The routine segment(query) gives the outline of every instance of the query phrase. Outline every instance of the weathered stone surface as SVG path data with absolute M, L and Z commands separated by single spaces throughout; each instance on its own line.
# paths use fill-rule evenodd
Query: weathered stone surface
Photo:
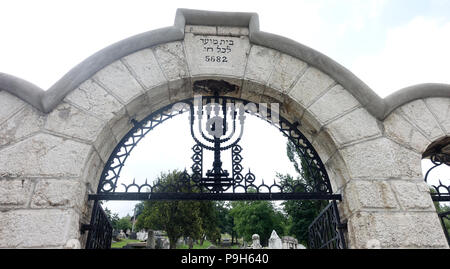
M 259 103 L 261 99 L 261 95 L 262 95 L 266 87 L 265 86 L 258 83 L 252 82 L 253 81 L 244 80 L 243 86 L 242 87 L 241 98 L 255 103 Z
M 69 94 L 65 99 L 70 103 L 74 104 L 79 107 L 94 114 L 99 117 L 106 120 L 110 120 L 115 117 L 119 116 L 124 113 L 123 106 L 117 99 L 106 91 L 96 83 L 92 80 L 87 80 L 76 89 Z
M 157 110 L 165 106 L 170 104 L 170 98 L 168 85 L 163 85 L 150 89 L 147 93 L 149 101 L 149 106 L 152 107 L 153 111 Z
M 245 79 L 256 81 L 263 85 L 266 85 L 271 74 L 274 68 L 275 63 L 277 62 L 280 55 L 280 53 L 274 50 L 259 46 L 255 45 L 252 45 L 248 59 L 246 68 L 245 73 Z
M 381 131 L 375 118 L 371 115 L 363 108 L 359 108 L 328 124 L 326 128 L 333 137 L 338 145 L 344 145 L 344 144 L 381 135 Z
M 372 209 L 397 209 L 398 205 L 395 198 L 394 192 L 388 182 L 382 181 L 351 180 L 346 186 L 345 188 L 346 199 L 348 203 L 348 206 L 351 212 L 356 212 L 359 210 L 371 208 Z
M 431 211 L 435 211 L 434 207 L 429 191 L 427 184 L 423 182 L 394 181 L 391 183 L 396 193 L 397 198 L 402 208 L 407 210 L 410 209 L 421 210 L 428 209 Z
M 217 29 L 217 34 L 220 36 L 248 36 L 249 34 L 249 29 L 245 27 L 234 27 L 222 26 L 218 26 Z
M 341 155 L 338 152 L 331 156 L 325 164 L 325 167 L 327 171 L 332 186 L 333 192 L 337 192 L 341 193 L 343 186 L 350 180 L 348 170 L 343 159 Z
M 17 113 L 2 124 L 0 124 L 0 146 L 4 146 L 15 142 L 20 139 L 39 131 L 42 127 L 44 123 L 44 115 L 36 109 L 30 106 L 26 106 L 26 107 Z
M 439 126 L 434 116 L 428 109 L 425 104 L 423 100 L 417 100 L 402 106 L 399 110 L 403 112 L 404 117 L 406 118 L 415 125 L 431 140 L 444 136 L 443 132 Z
M 298 59 L 291 56 L 282 53 L 278 59 L 279 61 L 276 63 L 268 81 L 268 86 L 279 90 L 283 92 L 287 92 L 291 88 L 298 78 L 304 71 L 307 67 L 306 63 Z
M 85 140 L 92 141 L 96 139 L 98 134 L 102 129 L 105 124 L 105 122 L 77 108 L 72 105 L 65 103 L 61 103 L 47 116 L 47 120 L 45 125 L 45 129 L 57 133 L 64 134 L 68 136 L 74 137 Z
M 436 213 L 420 212 L 410 212 L 406 213 L 400 212 L 359 212 L 348 219 L 349 235 L 351 235 L 350 244 L 350 248 L 367 248 L 369 240 L 378 240 L 380 248 L 449 248 Z
M 183 46 L 182 42 L 171 42 L 173 43 L 168 43 L 154 47 L 153 50 L 157 60 L 162 70 L 165 75 L 166 79 L 170 81 L 175 80 L 189 76 L 189 72 L 187 63 L 185 57 Z
M 130 100 L 143 93 L 143 89 L 138 82 L 132 75 L 124 64 L 120 60 L 111 64 L 98 72 L 94 77 L 95 81 L 99 83 L 101 86 L 110 91 L 116 96 L 124 103 L 128 103 Z
M 97 137 L 97 138 L 94 142 L 94 146 L 99 155 L 105 163 L 108 159 L 112 151 L 118 143 L 119 140 L 113 135 L 110 134 L 115 134 L 109 126 L 105 126 L 100 132 Z
M 85 188 L 83 183 L 81 183 L 76 179 L 69 180 L 53 179 L 40 179 L 37 183 L 31 202 L 31 208 L 42 208 L 65 207 L 63 208 L 81 207 L 84 202 L 85 192 Z
M 15 112 L 16 112 L 25 105 L 25 102 L 5 91 L 0 90 L 0 123 L 4 122 L 6 120 Z
M 425 99 L 425 104 L 426 102 L 427 106 L 436 118 L 441 127 L 443 128 L 446 133 L 446 135 L 450 135 L 450 98 L 427 98 L 429 99 Z
M 79 227 L 78 214 L 72 210 L 48 209 L 35 210 L 29 209 L 25 210 L 12 210 L 4 212 L 0 212 L 0 242 L 0 248 L 48 248 L 64 246 L 69 239 L 75 238 L 79 238 Z
M 4 149 L 0 151 L 0 175 L 6 177 L 34 175 L 47 176 L 80 176 L 86 158 L 91 146 L 70 140 L 46 134 L 38 134 Z
M 216 26 L 212 26 L 194 25 L 186 25 L 185 28 L 185 33 L 190 33 L 206 35 L 217 35 L 217 28 Z
M 336 85 L 328 91 L 315 102 L 310 106 L 309 110 L 317 117 L 320 122 L 325 123 L 353 109 L 359 105 L 359 102 L 345 89 L 340 85 Z
M 317 69 L 313 67 L 309 67 L 302 76 L 297 82 L 289 93 L 294 99 L 302 103 L 305 107 L 309 107 L 314 101 L 334 84 L 334 80 L 324 73 Z
M 179 79 L 181 80 L 172 81 L 169 83 L 169 87 L 170 103 L 175 103 L 185 99 L 193 97 L 193 92 L 191 86 L 190 80 L 188 79 Z
M 5 179 L 0 179 L 0 208 L 22 207 L 26 207 L 30 200 L 33 189 L 34 184 L 32 180 L 18 179 L 11 180 Z
M 323 131 L 322 131 L 316 136 L 315 136 L 314 140 L 312 143 L 312 145 L 319 155 L 319 156 L 323 163 L 326 163 L 331 156 L 337 151 L 337 149 L 332 139 L 329 135 L 329 134 Z
M 96 193 L 97 191 L 98 184 L 100 179 L 100 175 L 104 168 L 105 164 L 100 157 L 96 151 L 92 151 L 86 163 L 86 166 L 84 170 L 83 177 L 82 175 L 83 180 L 86 184 L 87 191 L 90 193 Z
M 250 43 L 248 37 L 240 36 L 242 37 L 203 35 L 196 35 L 189 33 L 185 33 L 185 45 L 187 58 L 190 70 L 192 76 L 217 75 L 233 77 L 243 77 L 247 60 L 247 56 L 250 49 Z
M 166 80 L 156 59 L 152 50 L 150 49 L 145 49 L 124 57 L 123 61 L 129 66 L 131 71 L 138 80 L 147 89 L 166 83 Z
M 422 134 L 418 129 L 407 121 L 397 112 L 392 112 L 384 121 L 384 127 L 386 135 L 398 142 L 402 144 L 407 145 L 413 148 L 419 152 L 423 152 L 431 142 L 425 137 Z
M 371 179 L 388 178 L 400 178 L 400 177 L 417 179 L 422 177 L 421 166 L 421 155 L 402 147 L 386 138 L 379 138 L 377 139 L 363 142 L 343 148 L 340 151 L 348 167 L 351 178 L 367 178 Z

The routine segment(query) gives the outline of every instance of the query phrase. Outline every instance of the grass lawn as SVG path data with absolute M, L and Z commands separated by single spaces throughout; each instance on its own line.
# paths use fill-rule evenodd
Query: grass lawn
M 138 240 L 127 239 L 125 239 L 118 242 L 115 242 L 111 244 L 111 248 L 121 248 L 128 244 L 129 243 L 133 243 L 142 242 Z

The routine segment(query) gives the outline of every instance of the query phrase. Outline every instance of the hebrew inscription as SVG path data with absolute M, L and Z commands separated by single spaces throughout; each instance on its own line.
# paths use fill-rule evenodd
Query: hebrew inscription
M 193 75 L 206 75 L 227 73 L 231 76 L 242 77 L 250 46 L 248 37 L 244 36 L 240 37 L 221 36 L 197 35 L 186 33 L 185 38 L 185 42 L 186 52 L 191 71 Z

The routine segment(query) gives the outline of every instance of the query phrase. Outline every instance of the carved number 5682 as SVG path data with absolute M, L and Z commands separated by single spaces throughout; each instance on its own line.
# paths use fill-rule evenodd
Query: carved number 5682
M 228 61 L 226 56 L 205 56 L 205 61 L 208 62 L 228 62 Z

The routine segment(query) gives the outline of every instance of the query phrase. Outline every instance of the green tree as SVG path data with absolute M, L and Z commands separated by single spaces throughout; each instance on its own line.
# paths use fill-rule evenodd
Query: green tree
M 115 229 L 119 230 L 123 230 L 125 232 L 129 229 L 131 230 L 132 227 L 131 218 L 128 214 L 127 216 L 120 218 L 117 222 Z
M 272 203 L 268 201 L 240 201 L 238 202 L 232 202 L 232 208 L 230 213 L 234 220 L 235 227 L 234 227 L 237 234 L 243 237 L 245 241 L 251 241 L 252 235 L 254 234 L 258 234 L 262 245 L 267 245 L 268 241 L 273 230 L 276 230 L 277 234 L 282 235 L 284 234 L 283 224 L 285 220 L 283 214 L 275 210 L 275 209 Z
M 290 224 L 288 228 L 288 233 L 296 238 L 302 244 L 307 245 L 308 239 L 308 227 L 321 211 L 327 204 L 327 201 L 315 200 L 291 200 L 283 202 L 284 211 L 287 213 Z M 296 191 L 303 192 L 308 192 L 314 185 L 314 177 L 311 170 L 307 169 L 308 165 L 307 160 L 303 157 L 302 153 L 298 150 L 293 142 L 289 141 L 287 144 L 287 155 L 298 174 L 296 178 L 288 174 L 287 175 L 277 174 L 281 184 L 297 185 Z
M 113 228 L 117 230 L 118 224 L 118 223 L 120 219 L 117 213 L 112 213 L 110 209 L 106 208 L 104 210 Z
M 223 201 L 219 201 L 215 203 L 217 215 L 218 217 L 218 225 L 221 233 L 227 233 L 231 235 L 232 237 L 232 242 L 233 244 L 236 237 L 236 233 L 234 229 L 234 222 L 233 218 L 230 213 L 231 207 L 230 203 L 228 202 Z
M 151 201 L 145 201 L 143 210 L 137 220 L 136 227 L 140 229 L 144 228 L 156 230 L 165 230 L 168 236 L 170 243 L 170 248 L 175 248 L 178 238 L 183 237 L 189 237 L 195 240 L 201 239 L 205 236 L 213 238 L 217 238 L 218 233 L 217 222 L 217 218 L 215 214 L 214 207 L 211 201 Z M 165 188 L 165 192 L 175 191 L 172 187 L 174 188 L 180 177 L 181 173 L 177 171 L 173 171 L 166 174 L 162 174 L 158 179 L 161 188 Z M 187 191 L 187 189 L 180 191 Z M 157 193 L 159 190 L 155 190 Z

